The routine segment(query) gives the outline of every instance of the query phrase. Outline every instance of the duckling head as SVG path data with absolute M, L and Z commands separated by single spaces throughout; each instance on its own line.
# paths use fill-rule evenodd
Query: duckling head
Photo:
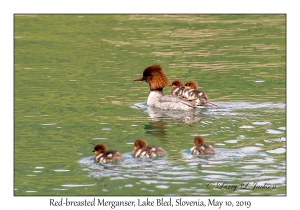
M 178 79 L 174 80 L 171 85 L 171 86 L 176 88 L 179 87 L 180 87 L 184 85 L 182 81 Z
M 108 150 L 106 146 L 107 145 L 101 144 L 97 144 L 96 146 L 95 144 L 94 150 L 91 152 L 93 152 L 97 155 L 100 155 L 98 154 L 103 153 L 107 151 Z
M 194 81 L 189 81 L 187 82 L 186 82 L 185 86 L 190 89 L 198 89 L 198 84 Z
M 139 149 L 147 146 L 147 144 L 146 140 L 142 139 L 137 139 L 134 144 L 134 149 L 137 150 Z
M 200 144 L 204 144 L 205 140 L 204 137 L 200 136 L 196 136 L 194 139 L 194 145 L 196 146 Z

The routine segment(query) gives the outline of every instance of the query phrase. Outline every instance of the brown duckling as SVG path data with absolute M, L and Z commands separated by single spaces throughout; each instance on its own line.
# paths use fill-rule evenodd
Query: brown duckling
M 196 136 L 194 139 L 194 145 L 191 149 L 191 153 L 192 155 L 205 154 L 215 154 L 215 149 L 213 148 L 214 147 L 208 144 L 205 144 L 205 141 L 203 137 L 201 136 Z
M 174 96 L 182 97 L 185 89 L 187 88 L 185 87 L 183 82 L 179 79 L 175 80 L 174 80 L 171 85 L 171 95 Z
M 142 139 L 137 139 L 134 144 L 134 148 L 133 155 L 135 158 L 150 158 L 158 156 L 162 156 L 166 154 L 166 151 L 160 147 L 155 146 L 151 146 L 147 145 L 147 144 L 146 140 Z
M 106 146 L 107 145 L 101 144 L 99 144 L 95 145 L 94 149 L 95 150 L 91 151 L 95 153 L 94 160 L 100 163 L 106 163 L 114 161 L 122 161 L 123 159 L 122 154 L 114 150 L 108 150 Z
M 205 106 L 208 102 L 208 97 L 206 93 L 201 90 L 198 90 L 198 86 L 196 82 L 194 81 L 189 81 L 185 84 L 186 90 L 184 92 L 183 97 L 187 99 L 188 100 L 194 101 L 200 106 Z

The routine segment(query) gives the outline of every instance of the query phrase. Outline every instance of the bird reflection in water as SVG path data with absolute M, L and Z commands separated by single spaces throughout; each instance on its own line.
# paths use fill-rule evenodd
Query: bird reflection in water
M 200 109 L 196 110 L 184 110 L 186 111 L 180 110 L 162 110 L 151 107 L 146 107 L 148 108 L 144 111 L 148 113 L 149 117 L 152 121 L 169 121 L 171 120 L 173 124 L 185 125 L 190 124 L 194 124 L 200 121 L 201 119 L 202 114 Z

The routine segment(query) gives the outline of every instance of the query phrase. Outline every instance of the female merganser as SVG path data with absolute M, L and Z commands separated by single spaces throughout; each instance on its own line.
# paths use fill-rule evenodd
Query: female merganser
M 189 110 L 194 108 L 197 106 L 195 102 L 186 100 L 182 98 L 171 96 L 173 95 L 163 95 L 163 88 L 167 86 L 168 86 L 169 82 L 160 65 L 154 65 L 147 67 L 143 72 L 143 77 L 138 79 L 133 80 L 136 81 L 144 81 L 148 83 L 150 87 L 150 93 L 148 97 L 147 104 L 149 106 L 163 109 L 176 110 Z
M 203 143 L 205 142 L 205 141 L 203 137 L 201 136 L 196 136 L 194 139 L 194 147 L 191 148 L 191 153 L 192 155 L 205 154 L 215 154 L 215 149 L 211 145 Z
M 123 159 L 122 154 L 116 151 L 112 150 L 108 150 L 106 146 L 107 145 L 102 144 L 99 144 L 95 145 L 94 149 L 95 150 L 91 151 L 95 153 L 94 160 L 100 163 L 107 163 L 113 161 L 122 161 Z
M 162 156 L 166 154 L 166 151 L 160 147 L 152 146 L 147 145 L 147 144 L 146 140 L 142 139 L 137 139 L 134 144 L 134 148 L 133 155 L 135 158 L 150 158 L 158 156 Z

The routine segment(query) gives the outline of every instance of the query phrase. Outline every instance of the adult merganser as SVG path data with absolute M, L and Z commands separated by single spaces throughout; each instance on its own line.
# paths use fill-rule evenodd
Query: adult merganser
M 208 144 L 205 144 L 205 141 L 203 137 L 201 136 L 196 136 L 194 139 L 194 147 L 191 148 L 191 153 L 192 155 L 205 154 L 215 154 L 215 149 L 213 148 L 214 147 Z
M 133 155 L 135 158 L 150 158 L 158 156 L 162 156 L 166 154 L 166 151 L 160 147 L 155 146 L 151 146 L 147 145 L 147 144 L 146 140 L 142 139 L 137 139 L 134 144 L 134 148 Z
M 143 77 L 141 78 L 136 79 L 133 81 L 144 81 L 148 83 L 150 88 L 150 93 L 148 97 L 147 104 L 149 106 L 163 109 L 176 110 L 189 110 L 194 108 L 197 106 L 194 102 L 183 99 L 184 98 L 175 97 L 171 95 L 163 95 L 163 88 L 167 86 L 168 86 L 169 82 L 160 65 L 154 65 L 147 67 L 143 72 Z
M 108 150 L 106 146 L 107 145 L 102 144 L 99 144 L 95 145 L 94 149 L 95 150 L 91 151 L 95 153 L 94 160 L 100 163 L 107 163 L 113 161 L 122 161 L 123 159 L 122 154 L 116 151 L 112 150 Z

